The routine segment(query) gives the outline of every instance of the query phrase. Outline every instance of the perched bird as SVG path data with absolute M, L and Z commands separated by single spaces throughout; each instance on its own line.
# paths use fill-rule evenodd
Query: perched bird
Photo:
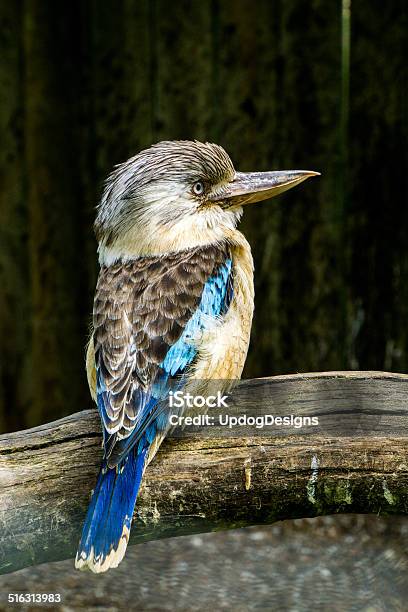
M 224 148 L 214 144 L 188 141 L 165 141 L 152 146 L 117 167 L 107 179 L 95 222 L 100 265 L 93 310 L 93 333 L 87 349 L 87 373 L 91 394 L 97 405 L 102 421 L 104 454 L 100 471 L 87 514 L 75 562 L 76 568 L 102 572 L 118 565 L 125 555 L 136 499 L 144 471 L 169 429 L 168 412 L 162 407 L 174 382 L 183 390 L 192 389 L 197 381 L 215 381 L 225 381 L 225 389 L 240 378 L 248 349 L 254 304 L 253 261 L 249 244 L 236 228 L 243 206 L 273 197 L 317 174 L 311 171 L 237 172 Z

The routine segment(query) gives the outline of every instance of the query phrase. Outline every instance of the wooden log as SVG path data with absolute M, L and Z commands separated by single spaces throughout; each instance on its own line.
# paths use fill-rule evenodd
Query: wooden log
M 291 375 L 243 381 L 232 394 L 228 411 L 229 416 L 318 417 L 319 424 L 300 427 L 277 425 L 261 428 L 245 425 L 229 428 L 217 424 L 217 409 L 214 426 L 191 433 L 186 428 L 165 441 L 153 463 L 148 467 L 135 512 L 131 543 L 167 537 L 268 523 L 278 520 L 338 513 L 377 513 L 408 514 L 408 375 L 379 372 L 329 372 Z M 101 455 L 100 420 L 96 411 L 88 410 L 33 429 L 0 436 L 0 572 L 5 573 L 36 564 L 73 557 Z

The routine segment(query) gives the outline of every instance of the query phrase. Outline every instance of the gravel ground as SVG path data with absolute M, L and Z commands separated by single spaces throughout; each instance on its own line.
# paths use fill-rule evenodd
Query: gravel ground
M 71 561 L 46 564 L 0 577 L 1 610 L 11 610 L 6 603 L 8 592 L 61 593 L 62 603 L 47 608 L 67 612 L 79 610 L 115 612 L 124 610 L 157 611 L 227 611 L 242 612 L 249 610 L 357 612 L 408 612 L 408 520 L 401 518 L 384 518 L 351 515 L 287 521 L 266 527 L 259 527 L 151 542 L 130 548 L 124 561 L 118 569 L 99 576 L 75 571 Z M 44 606 L 19 606 L 13 607 L 22 610 L 44 610 Z

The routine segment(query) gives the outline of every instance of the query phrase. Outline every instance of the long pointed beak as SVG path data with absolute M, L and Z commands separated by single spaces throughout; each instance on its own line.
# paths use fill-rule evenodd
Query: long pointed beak
M 246 173 L 237 172 L 233 181 L 227 184 L 221 189 L 210 196 L 210 201 L 217 203 L 223 208 L 231 208 L 257 202 L 271 198 L 284 192 L 311 177 L 321 175 L 317 172 L 302 170 L 290 170 L 288 171 L 254 172 Z

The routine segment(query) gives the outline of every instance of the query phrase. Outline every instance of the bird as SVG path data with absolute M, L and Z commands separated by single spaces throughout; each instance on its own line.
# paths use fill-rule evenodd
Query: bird
M 106 180 L 94 223 L 98 247 L 100 269 L 95 292 L 91 335 L 86 354 L 86 368 L 90 392 L 99 412 L 103 434 L 101 467 L 88 509 L 75 561 L 75 568 L 100 573 L 118 566 L 125 554 L 137 497 L 144 473 L 170 428 L 166 399 L 173 388 L 185 391 L 199 387 L 205 393 L 207 381 L 216 381 L 227 391 L 240 379 L 248 351 L 254 306 L 254 268 L 250 245 L 237 227 L 244 207 L 273 197 L 318 174 L 313 171 L 300 170 L 257 172 L 237 172 L 229 156 L 220 145 L 200 141 L 175 140 L 156 143 L 116 167 Z

